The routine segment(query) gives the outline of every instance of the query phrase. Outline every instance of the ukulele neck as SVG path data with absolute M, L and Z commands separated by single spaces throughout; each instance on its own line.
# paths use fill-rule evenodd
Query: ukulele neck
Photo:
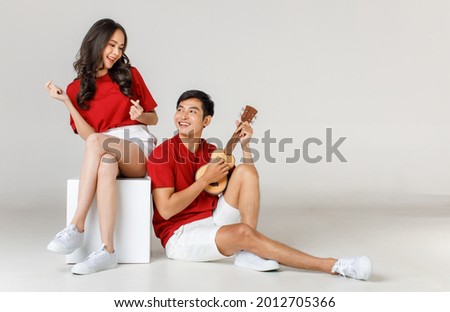
M 235 133 L 228 142 L 226 146 L 225 145 L 224 153 L 229 156 L 230 155 L 231 155 L 236 145 L 239 141 L 239 134 L 237 133 Z
M 251 122 L 255 116 L 258 110 L 248 105 L 244 108 L 241 118 L 241 119 L 237 127 L 238 127 L 244 122 Z M 237 143 L 239 142 L 240 138 L 239 139 L 240 132 L 235 132 L 229 141 L 224 149 L 224 154 L 229 156 L 233 154 L 232 153 Z

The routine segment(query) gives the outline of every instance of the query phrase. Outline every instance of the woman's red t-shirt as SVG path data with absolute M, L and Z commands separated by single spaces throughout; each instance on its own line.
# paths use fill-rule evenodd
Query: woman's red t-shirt
M 131 105 L 130 98 L 122 93 L 118 84 L 112 81 L 110 76 L 107 74 L 96 79 L 96 91 L 93 99 L 88 102 L 90 107 L 87 111 L 82 109 L 77 105 L 76 97 L 80 90 L 80 79 L 76 79 L 67 86 L 67 93 L 74 106 L 81 115 L 94 129 L 96 133 L 101 133 L 113 128 L 130 125 L 140 124 L 138 121 L 130 119 L 129 112 Z M 140 74 L 136 68 L 131 67 L 132 87 L 133 100 L 140 100 L 139 104 L 143 107 L 145 112 L 153 111 L 157 105 Z M 73 119 L 71 115 L 70 120 L 70 124 L 75 133 L 77 133 L 76 127 Z

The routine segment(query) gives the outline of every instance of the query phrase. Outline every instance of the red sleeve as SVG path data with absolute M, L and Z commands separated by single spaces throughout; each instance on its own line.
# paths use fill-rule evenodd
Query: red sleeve
M 145 112 L 153 111 L 157 106 L 157 104 L 153 98 L 144 81 L 142 77 L 138 71 L 135 67 L 131 67 L 132 85 L 132 91 L 134 96 L 132 96 L 140 101 L 140 105 L 143 107 Z
M 75 83 L 75 81 L 73 82 L 67 86 L 66 92 L 70 100 L 75 108 L 77 108 L 78 107 L 76 99 L 76 97 L 79 91 L 79 88 L 76 88 Z M 70 116 L 70 125 L 72 128 L 75 134 L 78 134 L 75 123 L 71 115 Z
M 175 171 L 173 167 L 173 163 L 171 160 L 173 159 L 173 155 L 170 155 L 168 145 L 163 143 L 155 148 L 149 158 L 147 164 L 147 168 L 148 174 L 151 179 L 151 184 L 152 190 L 157 188 L 170 187 L 175 187 Z

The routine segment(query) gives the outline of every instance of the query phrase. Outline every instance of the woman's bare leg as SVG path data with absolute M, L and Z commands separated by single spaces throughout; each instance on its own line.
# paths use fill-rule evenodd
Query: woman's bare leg
M 117 183 L 116 178 L 119 173 L 118 163 L 114 155 L 107 154 L 102 157 L 98 172 L 97 191 L 97 205 L 101 239 L 107 251 L 111 253 L 114 251 L 114 229 L 117 211 L 118 201 Z
M 114 154 L 104 154 L 100 162 L 98 170 L 97 189 L 97 205 L 99 220 L 101 238 L 106 250 L 111 253 L 114 251 L 114 233 L 115 223 L 118 206 L 118 192 L 116 179 L 119 174 L 126 177 L 133 177 L 135 178 L 144 177 L 146 173 L 146 164 L 144 155 L 137 144 L 115 138 L 110 138 L 106 137 L 102 145 L 104 146 L 106 141 L 107 146 L 106 150 Z
M 72 219 L 71 223 L 75 225 L 80 232 L 84 231 L 84 226 L 87 214 L 92 203 L 97 187 L 97 178 L 100 161 L 105 152 L 102 147 L 102 135 L 96 134 L 92 134 L 86 139 L 84 156 L 80 174 L 78 194 L 78 203 L 76 211 Z
M 103 161 L 110 162 L 112 161 L 118 163 L 120 174 L 127 177 L 144 177 L 146 174 L 146 159 L 143 155 L 143 153 L 136 144 L 106 135 L 96 133 L 91 135 L 87 138 L 85 152 L 80 177 L 77 209 L 71 223 L 75 224 L 77 228 L 80 232 L 84 231 L 84 226 L 87 215 L 97 189 L 99 165 Z M 108 158 L 101 160 L 106 153 L 114 156 L 115 160 Z

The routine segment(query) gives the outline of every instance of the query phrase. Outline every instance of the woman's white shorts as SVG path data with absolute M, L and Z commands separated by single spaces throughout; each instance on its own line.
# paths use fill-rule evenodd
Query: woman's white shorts
M 104 134 L 119 138 L 120 139 L 130 141 L 138 145 L 139 147 L 144 153 L 147 160 L 155 145 L 156 147 L 157 140 L 155 136 L 149 132 L 147 126 L 143 125 L 130 125 L 110 129 L 102 133 Z

